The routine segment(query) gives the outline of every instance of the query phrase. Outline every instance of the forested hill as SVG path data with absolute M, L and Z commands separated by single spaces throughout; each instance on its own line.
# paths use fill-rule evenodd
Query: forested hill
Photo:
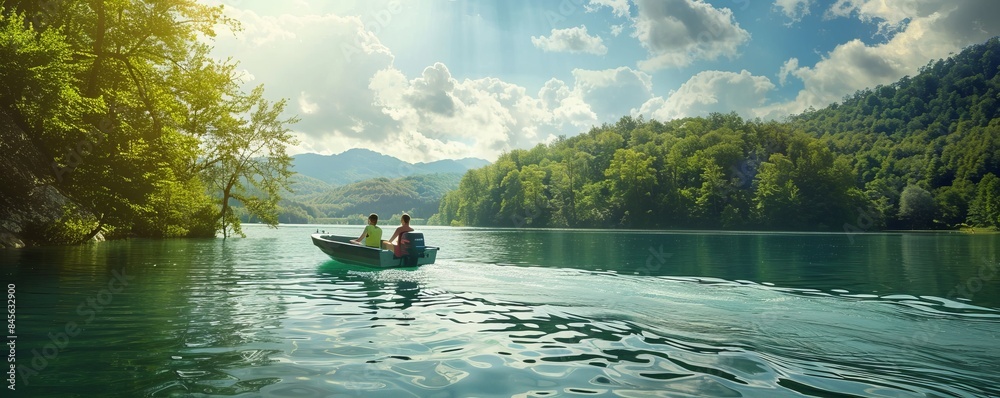
M 504 154 L 494 164 L 467 172 L 457 189 L 443 197 L 437 222 L 444 224 L 494 226 L 779 229 L 861 231 L 891 228 L 952 228 L 961 223 L 987 227 L 1000 226 L 1000 120 L 998 110 L 1000 44 L 994 39 L 966 50 L 951 59 L 931 63 L 916 76 L 890 85 L 859 92 L 842 103 L 777 122 L 745 121 L 734 114 L 674 120 L 665 123 L 625 117 L 613 125 L 605 125 L 575 137 Z
M 383 220 L 397 219 L 404 212 L 408 213 L 417 220 L 431 218 L 437 211 L 441 198 L 448 192 L 457 188 L 462 175 L 458 173 L 437 173 L 416 175 L 393 179 L 382 177 L 360 181 L 342 186 L 332 186 L 320 180 L 300 174 L 295 175 L 292 179 L 292 192 L 282 199 L 280 221 L 288 223 L 318 223 L 341 222 L 363 224 L 370 213 L 378 213 Z M 258 221 L 249 215 L 245 215 L 243 221 Z
M 329 217 L 343 217 L 362 214 L 377 213 L 387 220 L 390 216 L 405 212 L 416 218 L 429 218 L 435 213 L 444 194 L 457 186 L 461 175 L 456 173 L 440 174 L 417 175 L 394 179 L 378 178 L 366 180 L 336 188 L 315 195 L 306 199 L 307 202 L 317 207 Z
M 916 227 L 945 226 L 963 223 L 998 226 L 996 199 L 1000 194 L 996 179 L 1000 171 L 1000 40 L 995 38 L 983 44 L 971 47 L 951 58 L 930 63 L 914 78 L 907 77 L 891 85 L 860 91 L 842 103 L 794 117 L 790 123 L 795 128 L 822 136 L 834 151 L 848 155 L 857 174 L 857 184 L 878 214 L 884 217 L 890 227 L 909 227 L 895 216 L 904 192 L 911 198 L 923 198 Z

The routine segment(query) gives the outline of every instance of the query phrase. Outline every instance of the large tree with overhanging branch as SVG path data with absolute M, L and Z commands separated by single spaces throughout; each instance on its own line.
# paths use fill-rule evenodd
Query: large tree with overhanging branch
M 3 134 L 22 137 L 14 151 L 27 159 L 26 164 L 51 166 L 13 174 L 11 186 L 54 189 L 66 198 L 62 220 L 36 229 L 36 239 L 58 242 L 86 240 L 101 232 L 124 236 L 201 236 L 239 232 L 229 201 L 236 199 L 250 212 L 275 225 L 274 209 L 282 191 L 288 187 L 289 159 L 284 149 L 293 142 L 287 126 L 295 120 L 284 116 L 285 101 L 268 102 L 260 86 L 245 93 L 234 60 L 219 60 L 209 56 L 216 29 L 239 30 L 239 23 L 224 16 L 222 6 L 210 7 L 191 0 L 71 0 L 55 2 L 4 1 L 0 13 L 0 106 L 4 120 L 19 130 Z

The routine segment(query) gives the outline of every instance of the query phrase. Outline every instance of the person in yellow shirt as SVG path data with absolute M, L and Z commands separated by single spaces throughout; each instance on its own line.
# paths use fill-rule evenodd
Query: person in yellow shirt
M 351 243 L 377 248 L 380 248 L 382 232 L 381 228 L 377 226 L 378 218 L 378 214 L 372 213 L 368 218 L 368 223 L 359 238 L 355 240 L 351 240 Z

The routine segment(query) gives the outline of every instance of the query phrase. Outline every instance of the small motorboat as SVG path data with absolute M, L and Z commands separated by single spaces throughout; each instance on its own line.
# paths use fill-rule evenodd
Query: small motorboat
M 407 232 L 399 239 L 402 243 L 400 250 L 401 256 L 397 256 L 393 251 L 354 244 L 350 242 L 354 238 L 347 236 L 327 234 L 312 234 L 311 237 L 314 244 L 333 259 L 340 262 L 349 264 L 380 268 L 414 267 L 434 263 L 439 247 L 425 246 L 423 234 L 418 232 Z

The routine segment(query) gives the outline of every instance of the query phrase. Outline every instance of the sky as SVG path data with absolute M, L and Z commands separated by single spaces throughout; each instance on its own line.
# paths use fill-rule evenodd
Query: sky
M 365 148 L 412 162 L 475 157 L 493 161 L 502 153 L 580 134 L 628 115 L 663 121 L 718 112 L 735 112 L 746 118 L 780 119 L 812 107 L 820 109 L 860 90 L 918 74 L 921 67 L 1000 34 L 1000 0 L 371 0 L 199 0 L 211 5 L 223 5 L 225 14 L 242 22 L 240 32 L 219 31 L 214 40 L 214 56 L 236 60 L 247 88 L 263 84 L 270 100 L 288 99 L 288 113 L 302 119 L 291 127 L 299 141 L 289 153 L 337 154 L 352 148 Z

